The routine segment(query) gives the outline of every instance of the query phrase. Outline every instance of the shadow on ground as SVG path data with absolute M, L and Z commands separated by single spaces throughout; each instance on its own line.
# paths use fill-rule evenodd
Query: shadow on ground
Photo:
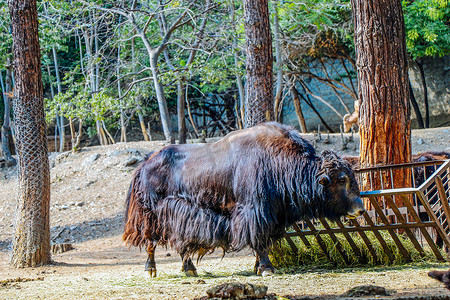
M 107 218 L 101 219 L 96 219 L 82 222 L 82 223 L 71 224 L 63 226 L 58 225 L 51 228 L 51 244 L 70 243 L 80 243 L 95 239 L 119 235 L 122 233 L 123 225 L 123 213 L 117 213 L 117 214 Z M 9 251 L 11 248 L 11 236 L 0 240 L 0 251 Z

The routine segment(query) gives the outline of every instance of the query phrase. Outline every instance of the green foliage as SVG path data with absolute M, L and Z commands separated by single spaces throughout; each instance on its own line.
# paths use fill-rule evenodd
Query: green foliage
M 123 16 L 115 12 L 106 10 L 122 6 L 123 11 L 129 11 L 128 2 L 114 2 L 102 0 L 72 1 L 38 0 L 40 45 L 42 50 L 43 77 L 46 99 L 47 120 L 52 123 L 56 113 L 72 118 L 83 119 L 85 125 L 93 125 L 97 119 L 117 127 L 119 115 L 123 110 L 129 119 L 138 111 L 143 113 L 147 119 L 155 120 L 159 110 L 156 100 L 149 58 L 145 43 L 137 33 L 133 24 Z M 165 52 L 158 59 L 158 71 L 171 114 L 176 112 L 177 83 L 181 80 L 188 84 L 188 99 L 196 99 L 200 104 L 210 94 L 226 92 L 235 93 L 236 88 L 235 75 L 239 74 L 245 79 L 245 47 L 242 1 L 234 0 L 212 1 L 213 6 L 206 14 L 208 18 L 202 40 L 196 47 L 196 58 L 189 64 L 189 58 L 195 40 L 200 36 L 199 29 L 203 15 L 203 3 L 195 3 L 186 0 L 166 1 L 165 20 L 168 26 L 178 18 L 182 12 L 188 9 L 188 15 L 180 27 L 173 31 Z M 343 58 L 351 60 L 354 55 L 353 31 L 350 0 L 320 0 L 302 1 L 277 1 L 283 51 L 288 57 L 285 67 L 292 71 L 299 71 L 312 60 Z M 414 60 L 425 56 L 446 55 L 450 53 L 450 35 L 449 30 L 450 8 L 448 0 L 403 0 L 404 13 L 407 32 L 407 48 Z M 158 10 L 158 1 L 138 2 L 139 9 L 134 14 L 136 24 L 145 29 L 150 47 L 157 47 L 162 41 L 160 18 L 150 15 Z M 11 57 L 11 45 L 10 24 L 7 1 L 0 1 L 0 68 L 4 69 L 7 59 Z M 53 47 L 57 50 L 61 76 L 64 80 L 62 93 L 50 99 L 50 84 L 56 85 L 54 68 Z M 89 73 L 97 67 L 99 80 L 98 85 L 99 91 L 93 92 L 92 77 Z M 355 79 L 355 72 L 350 68 L 349 72 L 337 75 L 329 73 L 339 82 L 350 77 Z M 120 100 L 117 84 L 119 78 L 123 93 L 128 93 Z M 97 51 L 93 38 L 94 32 L 97 32 Z M 135 52 L 130 51 L 133 39 Z M 274 10 L 272 1 L 269 9 Z M 132 81 L 141 81 L 135 85 Z M 51 70 L 47 72 L 47 64 Z
M 328 55 L 333 54 L 333 47 L 328 52 L 317 49 L 317 42 L 319 38 L 325 34 L 329 36 L 333 36 L 332 43 L 338 42 L 341 48 L 344 48 L 348 55 L 352 54 L 353 48 L 353 26 L 351 20 L 352 19 L 350 0 L 315 0 L 306 2 L 297 1 L 280 3 L 279 12 L 280 25 L 284 34 L 292 41 L 292 44 L 298 44 L 293 51 L 293 53 L 298 53 L 302 55 L 311 55 L 310 50 L 316 46 L 316 49 L 312 55 Z
M 450 6 L 448 0 L 404 0 L 403 4 L 406 32 L 406 37 L 407 49 L 414 60 L 427 56 L 443 56 L 450 53 Z
M 12 59 L 12 55 L 11 51 L 12 45 L 12 40 L 10 32 L 10 23 L 9 12 L 7 4 L 7 1 L 0 1 L 0 69 L 4 69 L 8 58 Z

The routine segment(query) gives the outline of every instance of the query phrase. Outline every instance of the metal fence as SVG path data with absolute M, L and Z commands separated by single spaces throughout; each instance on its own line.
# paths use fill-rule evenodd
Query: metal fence
M 391 262 L 395 259 L 393 252 L 389 247 L 380 231 L 387 231 L 406 262 L 412 259 L 407 249 L 402 243 L 400 236 L 408 238 L 420 254 L 425 256 L 424 247 L 429 246 L 437 259 L 441 261 L 445 260 L 439 248 L 450 249 L 449 227 L 450 213 L 450 160 L 447 161 L 434 161 L 377 167 L 361 169 L 356 171 L 360 185 L 363 180 L 369 180 L 372 186 L 382 187 L 378 190 L 362 191 L 361 196 L 367 206 L 372 208 L 356 219 L 351 220 L 343 219 L 333 223 L 323 219 L 300 222 L 293 226 L 293 230 L 286 232 L 285 238 L 293 251 L 297 254 L 298 248 L 291 238 L 298 237 L 306 247 L 312 247 L 306 236 L 313 236 L 324 253 L 328 256 L 324 236 L 328 235 L 331 239 L 343 260 L 348 264 L 349 255 L 357 255 L 361 264 L 365 263 L 364 258 L 360 255 L 360 251 L 350 233 L 357 233 L 375 262 L 380 260 L 374 246 L 375 240 L 368 237 L 366 232 L 372 232 Z M 409 171 L 412 177 L 411 187 L 397 188 L 393 186 L 394 182 L 393 178 L 397 170 Z M 342 234 L 350 246 L 354 254 L 347 253 L 336 234 Z

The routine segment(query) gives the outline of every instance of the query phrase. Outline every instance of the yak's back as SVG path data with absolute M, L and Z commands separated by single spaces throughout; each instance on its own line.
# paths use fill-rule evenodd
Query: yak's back
M 240 144 L 245 147 L 259 149 L 264 149 L 275 154 L 283 153 L 288 155 L 301 153 L 301 154 L 314 157 L 316 153 L 314 148 L 308 141 L 301 137 L 300 133 L 292 127 L 274 122 L 269 122 L 267 123 L 263 123 L 248 129 L 236 131 L 229 134 L 221 140 L 216 143 L 219 144 Z

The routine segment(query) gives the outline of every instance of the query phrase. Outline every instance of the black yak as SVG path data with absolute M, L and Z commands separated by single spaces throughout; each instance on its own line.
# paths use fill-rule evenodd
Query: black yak
M 336 155 L 333 151 L 327 150 L 317 156 L 313 147 L 293 128 L 276 123 L 264 123 L 249 129 L 240 130 L 229 134 L 219 141 L 209 144 L 170 145 L 155 153 L 136 170 L 126 200 L 126 221 L 123 238 L 128 245 L 147 248 L 149 256 L 145 267 L 152 277 L 156 275 L 154 252 L 156 245 L 169 245 L 181 255 L 183 262 L 183 269 L 187 275 L 197 275 L 195 267 L 190 259 L 196 252 L 200 257 L 218 247 L 226 251 L 237 251 L 249 245 L 256 252 L 255 272 L 267 276 L 275 271 L 268 257 L 269 247 L 273 241 L 282 238 L 285 228 L 300 220 L 316 217 L 338 218 L 342 216 L 356 217 L 364 211 L 359 189 L 350 165 Z

